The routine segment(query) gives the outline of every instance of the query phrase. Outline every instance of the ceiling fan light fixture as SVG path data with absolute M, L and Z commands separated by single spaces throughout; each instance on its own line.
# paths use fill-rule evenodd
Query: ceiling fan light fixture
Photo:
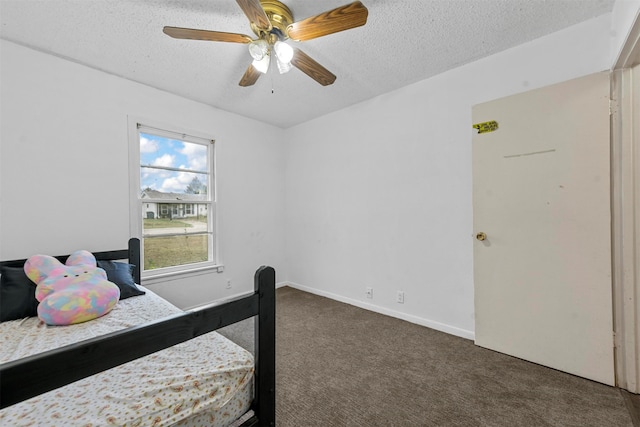
M 282 62 L 278 56 L 276 56 L 277 62 L 277 66 L 280 74 L 283 74 L 288 72 L 291 70 L 292 66 L 290 62 Z
M 267 41 L 262 39 L 259 39 L 252 41 L 248 44 L 248 48 L 251 55 L 254 60 L 258 61 L 263 60 L 264 56 L 268 56 L 269 50 L 269 45 Z
M 252 63 L 253 67 L 260 72 L 264 74 L 268 72 L 270 61 L 270 57 L 267 52 L 261 59 L 255 59 Z
M 277 41 L 274 45 L 274 49 L 276 54 L 279 61 L 286 64 L 290 64 L 294 54 L 293 48 L 288 44 L 281 41 Z

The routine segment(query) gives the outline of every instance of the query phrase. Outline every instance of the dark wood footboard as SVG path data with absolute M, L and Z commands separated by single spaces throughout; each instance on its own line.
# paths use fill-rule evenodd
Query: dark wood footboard
M 73 344 L 0 365 L 0 409 L 87 377 L 194 338 L 248 318 L 255 317 L 255 390 L 252 408 L 255 415 L 245 422 L 243 426 L 275 426 L 275 270 L 265 265 L 256 271 L 254 278 L 254 293 L 220 303 L 213 303 L 162 319 Z

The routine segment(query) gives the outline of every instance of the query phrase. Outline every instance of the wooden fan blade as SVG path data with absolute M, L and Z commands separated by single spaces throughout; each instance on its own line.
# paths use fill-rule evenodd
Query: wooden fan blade
M 189 39 L 211 41 L 223 42 L 248 43 L 252 41 L 252 38 L 246 35 L 236 33 L 232 33 L 213 31 L 184 28 L 166 26 L 162 29 L 164 33 L 174 38 L 181 39 Z
M 368 10 L 359 0 L 349 4 L 289 25 L 286 30 L 288 38 L 299 41 L 304 41 L 364 25 L 367 22 Z
M 295 48 L 294 51 L 294 55 L 291 61 L 291 64 L 319 83 L 324 86 L 331 85 L 336 80 L 336 76 L 299 49 Z
M 272 27 L 270 22 L 264 10 L 261 5 L 259 0 L 236 0 L 238 4 L 251 23 L 252 23 L 261 30 L 270 31 Z
M 257 79 L 260 77 L 261 73 L 251 64 L 250 64 L 239 83 L 240 86 L 245 87 L 250 86 L 256 83 Z

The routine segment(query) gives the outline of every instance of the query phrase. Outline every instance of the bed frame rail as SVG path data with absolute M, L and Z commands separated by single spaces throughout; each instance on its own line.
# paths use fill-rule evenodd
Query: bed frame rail
M 255 317 L 255 395 L 252 408 L 256 416 L 244 422 L 243 426 L 275 426 L 275 272 L 272 267 L 264 266 L 256 271 L 254 278 L 254 292 L 248 296 L 202 306 L 176 315 L 59 348 L 0 365 L 0 409 L 87 377 L 153 353 L 248 318 Z

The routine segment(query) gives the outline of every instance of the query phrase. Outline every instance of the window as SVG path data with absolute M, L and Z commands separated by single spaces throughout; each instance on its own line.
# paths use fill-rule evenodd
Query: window
M 143 276 L 150 277 L 170 273 L 175 273 L 204 268 L 218 267 L 215 251 L 216 247 L 214 227 L 215 199 L 215 185 L 213 169 L 213 155 L 214 145 L 212 140 L 135 123 L 135 129 L 132 133 L 131 154 L 132 180 L 137 182 L 132 184 L 132 198 L 135 208 L 132 214 L 132 228 L 142 241 Z

